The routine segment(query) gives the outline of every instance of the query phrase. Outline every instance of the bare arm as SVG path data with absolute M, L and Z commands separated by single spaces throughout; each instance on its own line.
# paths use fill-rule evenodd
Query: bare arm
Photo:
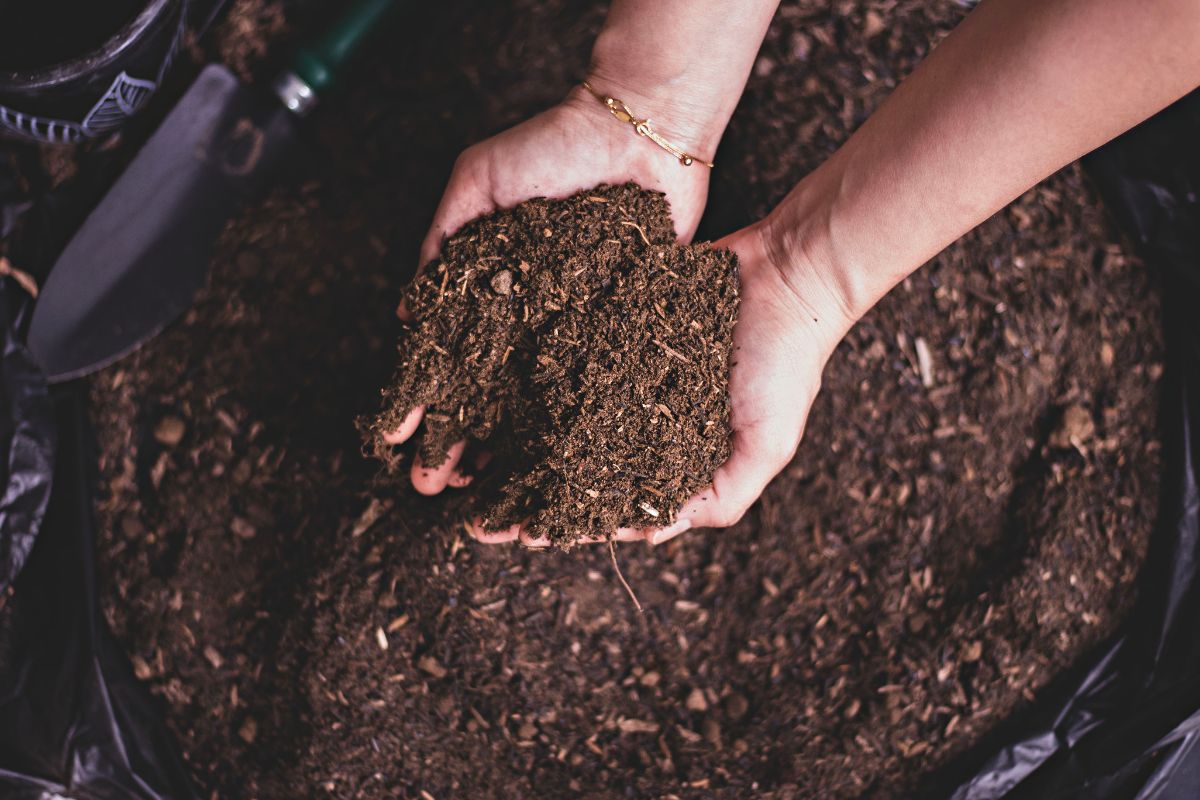
M 816 273 L 792 277 L 809 292 L 812 279 L 834 291 L 852 318 L 860 316 L 893 286 L 943 248 L 1049 174 L 1129 128 L 1200 85 L 1200 4 L 1192 0 L 984 0 L 833 157 L 806 178 L 777 209 L 769 222 L 779 240 L 782 261 Z
M 836 154 L 802 181 L 766 220 L 724 240 L 741 258 L 743 302 L 735 337 L 738 352 L 730 380 L 734 431 L 733 454 L 704 493 L 686 505 L 674 527 L 650 535 L 651 541 L 663 541 L 692 526 L 727 525 L 738 519 L 793 456 L 819 385 L 823 366 L 846 331 L 890 289 L 936 253 L 1044 177 L 1176 100 L 1200 84 L 1200 4 L 1193 0 L 984 0 Z
M 601 91 L 619 98 L 640 114 L 649 115 L 669 138 L 674 135 L 707 159 L 711 157 L 740 97 L 779 0 L 615 0 L 594 48 L 588 80 Z

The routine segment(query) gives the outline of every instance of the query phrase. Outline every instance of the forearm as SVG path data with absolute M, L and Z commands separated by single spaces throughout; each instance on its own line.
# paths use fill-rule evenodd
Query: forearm
M 796 265 L 792 285 L 830 291 L 854 320 L 929 258 L 1049 174 L 1139 122 L 1200 84 L 1200 4 L 1189 0 L 984 0 L 829 161 L 804 179 L 767 222 L 781 260 Z
M 598 91 L 621 99 L 639 116 L 650 117 L 656 130 L 710 159 L 738 101 L 779 0 L 615 0 L 595 45 L 588 78 Z

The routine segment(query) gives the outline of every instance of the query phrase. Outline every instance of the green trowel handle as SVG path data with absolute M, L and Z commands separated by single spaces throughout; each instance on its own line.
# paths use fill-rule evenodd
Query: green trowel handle
M 292 69 L 317 95 L 324 93 L 333 85 L 342 70 L 360 48 L 364 41 L 372 35 L 383 18 L 397 4 L 397 0 L 358 0 L 348 12 L 344 13 L 331 30 L 314 42 L 298 51 L 294 59 Z

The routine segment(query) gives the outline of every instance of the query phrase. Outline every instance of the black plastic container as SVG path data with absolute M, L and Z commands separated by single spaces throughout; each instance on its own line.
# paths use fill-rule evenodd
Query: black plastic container
M 142 107 L 156 89 L 179 47 L 183 36 L 188 0 L 149 0 L 100 45 L 66 60 L 44 66 L 0 67 L 0 135 L 45 143 L 69 144 L 103 137 L 116 131 Z M 0 4 L 0 25 L 5 25 L 3 8 Z

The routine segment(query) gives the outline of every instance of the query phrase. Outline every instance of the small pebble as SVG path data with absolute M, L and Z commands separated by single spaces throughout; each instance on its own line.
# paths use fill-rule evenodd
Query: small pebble
M 168 415 L 159 420 L 154 431 L 154 438 L 161 444 L 172 447 L 179 444 L 186 432 L 186 425 L 183 420 L 178 417 Z
M 513 276 L 510 270 L 504 269 L 496 273 L 491 279 L 490 285 L 493 291 L 499 295 L 508 295 L 511 293 L 513 284 Z

